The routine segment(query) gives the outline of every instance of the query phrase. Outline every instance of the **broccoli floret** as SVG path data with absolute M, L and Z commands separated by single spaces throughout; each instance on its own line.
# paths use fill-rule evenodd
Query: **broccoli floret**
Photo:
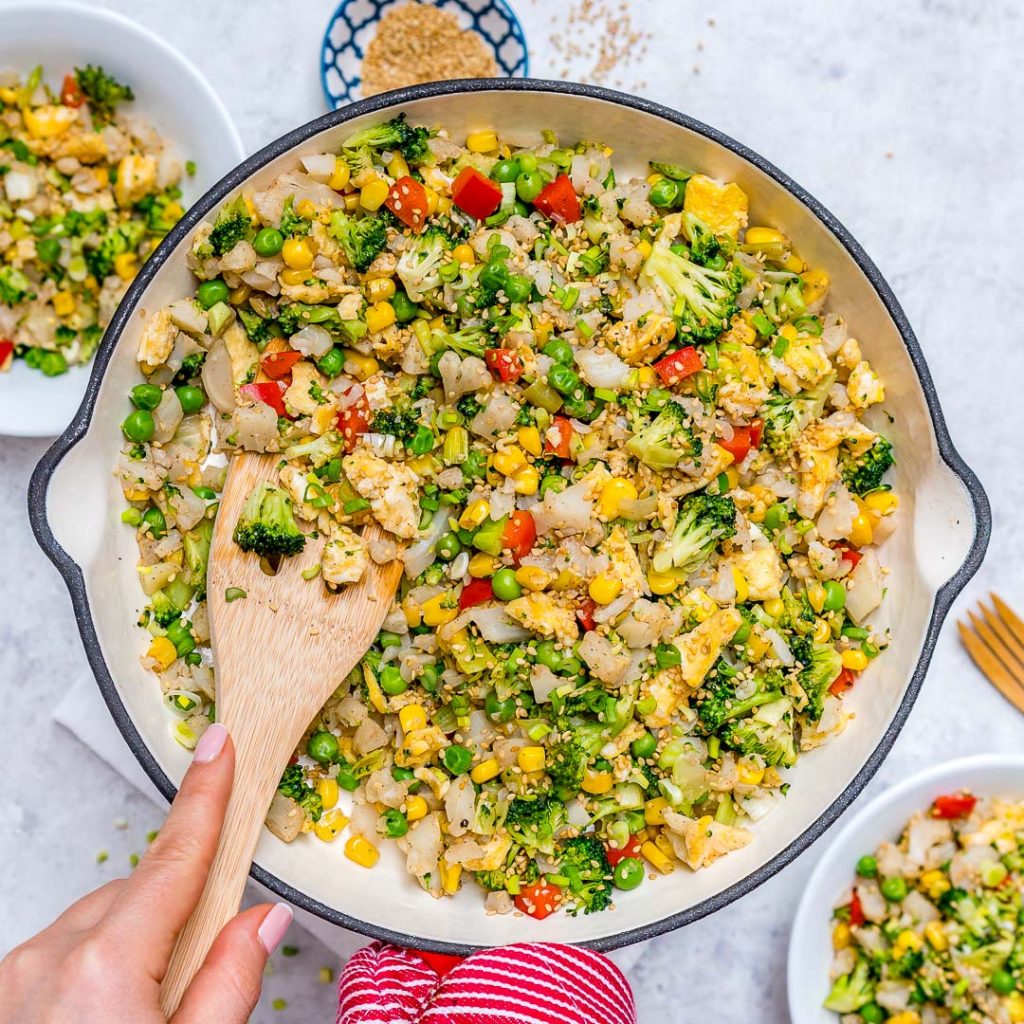
M 185 357 L 174 379 L 175 384 L 187 383 L 197 377 L 201 371 L 207 355 L 207 351 L 197 351 Z
M 171 599 L 165 591 L 159 590 L 153 596 L 150 603 L 150 609 L 152 617 L 160 626 L 165 628 L 180 618 L 183 611 Z
M 282 213 L 279 229 L 285 237 L 300 236 L 307 236 L 311 228 L 311 221 L 297 214 L 294 209 L 294 196 L 289 196 L 283 204 Z
M 589 758 L 587 750 L 576 738 L 554 744 L 548 752 L 547 772 L 557 790 L 575 794 L 580 790 Z
M 291 499 L 286 492 L 266 482 L 262 482 L 255 487 L 248 497 L 233 532 L 233 538 L 243 551 L 253 551 L 263 557 L 277 555 L 294 555 L 303 549 L 306 538 L 295 522 Z
M 554 853 L 554 833 L 565 821 L 566 810 L 563 802 L 547 794 L 542 794 L 532 798 L 515 798 L 509 806 L 505 821 L 505 828 L 512 840 L 532 853 L 537 851 L 550 855 Z
M 97 279 L 102 280 L 114 274 L 114 261 L 116 257 L 137 247 L 146 229 L 141 223 L 129 222 L 108 230 L 101 238 L 97 245 L 84 247 L 83 253 L 88 269 Z
M 760 410 L 764 422 L 763 433 L 765 444 L 774 455 L 785 454 L 806 426 L 821 415 L 830 390 L 835 380 L 835 374 L 828 374 L 812 389 L 800 392 L 794 396 L 789 396 L 778 390 L 772 392 Z
M 450 349 L 463 357 L 470 356 L 483 357 L 489 341 L 488 329 L 483 325 L 470 325 L 453 332 L 437 329 L 430 332 L 429 340 L 425 342 L 421 341 L 421 346 L 428 357 Z
M 839 675 L 842 669 L 841 656 L 832 644 L 816 644 L 807 636 L 795 635 L 789 639 L 790 648 L 800 667 L 798 679 L 807 697 L 808 702 L 805 712 L 808 718 L 813 721 L 820 719 L 823 710 L 824 700 L 829 688 Z
M 672 251 L 670 247 L 672 241 L 679 233 L 681 221 L 679 215 L 670 215 L 643 268 L 643 275 L 657 292 L 677 323 L 681 336 L 696 342 L 713 341 L 727 328 L 729 319 L 737 310 L 736 297 L 743 283 L 742 272 L 735 265 L 719 271 L 706 268 Z
M 696 706 L 701 731 L 706 734 L 714 733 L 727 722 L 740 717 L 761 706 L 778 700 L 782 695 L 784 682 L 779 672 L 767 672 L 757 680 L 757 689 L 749 696 L 741 700 L 736 697 L 735 686 L 736 670 L 720 660 L 714 669 L 703 681 Z
M 657 416 L 635 432 L 626 444 L 627 450 L 646 465 L 658 472 L 676 467 L 681 460 L 699 458 L 704 445 L 687 421 L 683 408 L 677 401 L 666 401 Z
M 843 457 L 841 469 L 843 479 L 849 489 L 861 497 L 873 491 L 883 489 L 882 479 L 885 473 L 893 466 L 895 461 L 891 443 L 884 437 L 878 436 L 867 450 L 859 456 Z
M 0 268 L 0 302 L 12 307 L 26 300 L 34 297 L 31 282 L 23 272 L 12 266 L 8 265 Z
M 246 309 L 237 309 L 237 314 L 248 339 L 258 346 L 264 344 L 270 340 L 271 334 L 268 322 L 253 311 Z
M 471 421 L 474 417 L 482 411 L 484 407 L 477 399 L 474 393 L 469 393 L 460 397 L 456 402 L 456 409 L 463 415 L 467 421 Z
M 610 906 L 612 899 L 612 871 L 603 844 L 591 834 L 569 838 L 561 847 L 558 868 L 558 873 L 568 879 L 567 898 L 573 905 L 569 912 L 573 916 L 581 910 L 585 914 L 602 911 Z
M 341 246 L 349 262 L 357 271 L 365 272 L 385 246 L 387 239 L 387 230 L 385 220 L 379 216 L 354 217 L 342 211 L 336 211 L 332 214 L 328 232 Z
M 371 424 L 371 430 L 375 433 L 392 435 L 403 441 L 409 441 L 417 433 L 419 426 L 419 412 L 411 406 L 403 409 L 394 407 L 380 411 L 375 416 Z
M 508 890 L 510 880 L 515 879 L 520 886 L 533 884 L 539 876 L 539 869 L 534 858 L 524 855 L 519 846 L 513 844 L 502 867 L 487 871 L 479 871 L 474 874 L 477 882 L 488 891 Z
M 337 307 L 325 305 L 309 305 L 301 303 L 290 303 L 281 308 L 276 321 L 284 336 L 289 337 L 311 323 L 323 327 L 336 338 L 349 342 L 357 341 L 365 334 L 366 328 L 365 324 L 358 320 L 345 320 L 341 318 Z
M 689 243 L 691 261 L 704 266 L 718 255 L 726 256 L 722 242 L 711 230 L 706 224 L 693 214 L 685 211 L 681 215 L 682 228 Z
M 429 155 L 428 142 L 433 133 L 425 127 L 408 125 L 403 112 L 393 119 L 370 128 L 360 130 L 347 138 L 342 145 L 345 150 L 359 150 L 365 147 L 384 150 L 398 150 L 410 165 L 424 162 Z
M 687 498 L 681 503 L 673 534 L 656 549 L 653 559 L 654 570 L 661 573 L 672 573 L 681 577 L 688 575 L 706 561 L 720 541 L 732 537 L 736 531 L 736 507 L 731 497 L 701 493 Z
M 431 225 L 419 236 L 409 239 L 398 261 L 396 271 L 403 284 L 410 299 L 414 302 L 422 302 L 425 293 L 442 285 L 440 270 L 448 259 L 448 251 L 451 246 L 451 239 L 443 229 Z
M 188 582 L 196 591 L 196 597 L 201 600 L 205 595 L 208 562 L 213 530 L 213 521 L 205 518 L 192 529 L 185 532 L 183 539 L 183 546 L 185 563 L 188 570 Z
M 120 83 L 100 67 L 88 64 L 83 68 L 75 68 L 74 76 L 79 88 L 88 101 L 94 122 L 99 123 L 107 123 L 113 118 L 117 105 L 122 102 L 135 100 L 134 94 L 130 86 Z
M 795 742 L 791 701 L 787 696 L 759 706 L 750 716 L 731 720 L 722 733 L 722 739 L 725 745 L 746 755 L 761 755 L 768 765 L 792 766 L 796 760 L 797 754 Z
M 306 815 L 314 822 L 318 821 L 322 813 L 322 799 L 312 786 L 307 784 L 304 771 L 301 765 L 295 764 L 286 768 L 278 787 L 279 792 L 298 803 Z
M 207 242 L 215 256 L 222 256 L 233 249 L 238 242 L 243 240 L 250 241 L 254 235 L 252 221 L 243 197 L 239 196 L 221 209 Z
M 345 440 L 338 431 L 330 431 L 305 443 L 292 445 L 284 451 L 284 457 L 286 461 L 308 460 L 316 470 L 341 455 L 345 447 Z
M 825 1008 L 841 1014 L 854 1013 L 874 999 L 875 987 L 870 979 L 868 961 L 860 958 L 851 973 L 842 976 L 836 980 L 829 995 L 823 1004 Z

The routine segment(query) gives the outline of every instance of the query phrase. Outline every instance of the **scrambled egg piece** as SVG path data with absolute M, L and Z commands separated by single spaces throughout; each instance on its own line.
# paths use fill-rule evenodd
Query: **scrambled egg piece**
M 799 493 L 797 499 L 797 510 L 803 518 L 814 518 L 822 508 L 830 487 L 838 478 L 838 446 L 845 441 L 854 452 L 861 451 L 872 443 L 876 435 L 867 427 L 845 414 L 845 419 L 840 419 L 844 414 L 837 414 L 827 419 L 813 423 L 797 438 L 796 449 L 800 457 L 799 472 Z
M 760 601 L 779 598 L 785 569 L 780 556 L 774 545 L 765 541 L 748 551 L 735 550 L 720 565 L 719 572 L 723 568 L 739 570 L 747 581 L 750 601 Z
M 339 402 L 337 396 L 329 391 L 326 396 L 328 400 L 317 407 L 311 418 L 310 431 L 318 436 L 322 435 L 335 428 Z
M 366 449 L 362 448 L 343 458 L 343 469 L 346 476 L 361 497 L 369 500 L 373 516 L 384 529 L 403 539 L 413 539 L 419 534 L 418 476 L 404 464 L 386 462 Z
M 780 360 L 773 356 L 772 361 L 780 383 L 790 391 L 790 375 L 797 385 L 792 389 L 792 393 L 812 388 L 832 372 L 832 367 L 822 345 L 813 336 L 801 335 L 790 343 Z
M 421 768 L 434 758 L 432 757 L 447 745 L 447 738 L 440 728 L 434 725 L 429 725 L 421 729 L 411 731 L 405 735 L 401 745 L 395 754 L 395 762 L 399 767 Z
M 164 363 L 173 350 L 179 330 L 173 323 L 168 310 L 162 310 L 147 319 L 141 333 L 137 359 L 144 367 L 155 368 Z
M 122 159 L 118 166 L 117 179 L 114 186 L 115 199 L 120 207 L 126 207 L 132 205 L 156 189 L 158 164 L 155 156 L 131 154 Z
M 234 323 L 225 330 L 222 337 L 229 354 L 232 368 L 232 377 L 236 385 L 243 383 L 248 377 L 259 360 L 259 352 L 256 346 L 249 340 L 244 331 L 238 323 Z
M 728 414 L 740 418 L 749 418 L 755 416 L 760 408 L 768 399 L 773 376 L 769 367 L 764 363 L 755 348 L 743 343 L 737 352 L 720 352 L 719 359 L 720 366 L 719 375 L 723 382 L 719 389 L 717 401 Z
M 279 481 L 291 498 L 295 515 L 299 518 L 308 522 L 315 522 L 318 517 L 318 511 L 304 499 L 308 486 L 307 474 L 294 466 L 286 465 L 279 471 Z
M 527 629 L 544 636 L 554 636 L 562 643 L 567 645 L 573 643 L 578 637 L 578 626 L 573 610 L 558 604 L 548 593 L 540 592 L 526 594 L 508 603 L 504 608 L 507 613 Z
M 342 282 L 322 279 L 316 276 L 316 272 L 310 269 L 309 276 L 299 284 L 281 284 L 281 295 L 286 301 L 312 304 L 330 303 L 350 290 L 350 286 Z
M 108 156 L 109 150 L 106 142 L 101 133 L 91 132 L 76 132 L 61 136 L 52 153 L 54 159 L 69 157 L 75 158 L 84 164 L 91 164 L 99 162 Z
M 313 416 L 324 403 L 326 380 L 313 363 L 306 360 L 301 360 L 292 367 L 292 382 L 284 394 L 285 407 L 297 415 Z
M 720 445 L 713 443 L 705 443 L 700 465 L 700 476 L 692 478 L 680 478 L 672 482 L 665 492 L 675 497 L 681 497 L 702 489 L 715 479 L 732 464 L 734 460 L 732 454 Z
M 855 408 L 864 409 L 873 404 L 882 402 L 885 397 L 885 390 L 883 382 L 871 368 L 867 361 L 861 361 L 851 370 L 847 385 L 847 390 L 851 403 Z
M 357 582 L 361 579 L 368 566 L 368 555 L 361 538 L 347 526 L 337 525 L 332 527 L 321 556 L 321 573 L 326 584 L 333 589 Z
M 672 318 L 659 313 L 650 313 L 636 321 L 621 321 L 615 324 L 605 333 L 603 340 L 610 349 L 627 363 L 634 366 L 646 366 L 661 356 L 675 336 L 676 328 Z
M 723 183 L 698 173 L 689 179 L 685 191 L 684 210 L 697 216 L 716 234 L 724 234 L 737 239 L 740 230 L 746 227 L 748 215 L 748 198 L 745 192 L 733 182 Z
M 22 113 L 26 128 L 31 137 L 35 139 L 53 138 L 62 135 L 69 130 L 78 118 L 77 112 L 74 108 L 62 105 L 46 105 L 33 108 L 27 106 Z
M 649 592 L 646 578 L 637 555 L 622 526 L 615 526 L 598 550 L 608 556 L 610 564 L 608 571 L 623 582 L 622 595 L 635 598 Z
M 398 325 L 392 324 L 381 331 L 370 334 L 368 338 L 373 352 L 376 357 L 386 362 L 399 361 L 405 349 L 406 339 Z
M 477 858 L 465 861 L 463 865 L 465 869 L 472 871 L 485 871 L 496 870 L 502 866 L 512 845 L 512 840 L 505 835 L 494 835 L 488 842 L 482 845 L 483 855 Z
M 725 854 L 743 848 L 752 841 L 753 835 L 746 829 L 717 822 L 708 814 L 698 819 L 689 818 L 667 808 L 663 813 L 668 830 L 664 833 L 668 838 L 677 857 L 694 870 L 706 867 Z

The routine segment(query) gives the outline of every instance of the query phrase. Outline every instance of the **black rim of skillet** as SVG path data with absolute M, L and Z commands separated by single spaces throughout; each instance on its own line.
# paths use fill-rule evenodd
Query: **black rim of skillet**
M 201 220 L 260 168 L 318 133 L 368 113 L 388 111 L 419 99 L 483 92 L 518 92 L 578 96 L 604 101 L 659 117 L 714 141 L 760 169 L 808 208 L 837 238 L 870 281 L 902 337 L 922 387 L 941 458 L 969 492 L 975 518 L 975 532 L 970 551 L 959 569 L 937 592 L 921 652 L 902 701 L 881 740 L 849 785 L 803 833 L 763 866 L 721 892 L 682 911 L 643 926 L 579 943 L 596 950 L 609 950 L 658 936 L 715 912 L 756 888 L 793 861 L 828 829 L 860 793 L 878 769 L 904 725 L 921 688 L 944 619 L 955 597 L 979 568 L 990 538 L 992 522 L 988 498 L 978 478 L 962 459 L 950 439 L 933 382 L 919 343 L 900 305 L 881 273 L 845 227 L 802 187 L 761 156 L 713 128 L 655 102 L 592 85 L 534 79 L 493 79 L 439 82 L 392 91 L 337 109 L 289 132 L 248 158 L 211 188 L 184 216 L 143 266 L 110 323 L 95 358 L 85 397 L 71 424 L 40 460 L 31 478 L 28 497 L 30 521 L 39 544 L 61 574 L 69 591 L 86 655 L 112 717 L 141 766 L 165 798 L 172 801 L 177 789 L 157 764 L 121 701 L 102 654 L 91 614 L 82 570 L 56 542 L 46 515 L 47 490 L 51 476 L 62 459 L 87 432 L 104 372 L 119 338 L 150 280 Z M 322 904 L 254 863 L 250 876 L 287 901 L 332 923 L 384 941 L 435 952 L 464 955 L 481 947 L 412 936 L 357 919 Z

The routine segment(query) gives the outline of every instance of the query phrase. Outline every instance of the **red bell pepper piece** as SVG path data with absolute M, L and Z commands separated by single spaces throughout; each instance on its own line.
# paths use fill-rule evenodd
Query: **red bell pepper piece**
M 561 898 L 561 888 L 543 881 L 538 881 L 532 885 L 524 887 L 514 899 L 515 906 L 520 912 L 539 920 L 543 920 L 556 910 Z
M 403 176 L 395 181 L 390 190 L 384 204 L 399 220 L 416 232 L 421 231 L 425 224 L 427 216 L 427 197 L 424 185 L 409 176 Z
M 513 382 L 518 380 L 524 372 L 524 367 L 518 354 L 506 349 L 494 348 L 485 350 L 485 362 L 491 372 L 499 379 L 504 382 Z
M 750 426 L 734 426 L 732 439 L 719 438 L 715 441 L 718 445 L 728 451 L 732 456 L 735 464 L 742 463 L 752 447 Z
M 834 696 L 838 696 L 853 686 L 856 676 L 853 670 L 846 668 L 842 668 L 839 674 L 829 687 L 829 693 Z
M 261 367 L 264 373 L 273 380 L 279 380 L 289 377 L 293 367 L 303 356 L 299 351 L 288 350 L 266 354 L 261 358 Z
M 703 369 L 704 364 L 698 351 L 694 346 L 686 346 L 664 357 L 652 366 L 664 384 L 673 385 Z
M 459 610 L 463 611 L 467 609 L 494 599 L 493 589 L 491 579 L 473 579 L 463 587 L 459 600 Z
M 502 543 L 503 548 L 510 550 L 514 562 L 518 564 L 532 549 L 537 537 L 536 525 L 532 514 L 526 510 L 515 510 L 509 517 L 503 534 Z
M 534 201 L 535 208 L 554 221 L 562 223 L 573 223 L 581 220 L 581 210 L 579 200 L 570 178 L 564 174 L 560 174 L 542 189 Z
M 290 418 L 285 407 L 283 398 L 286 387 L 281 381 L 269 381 L 260 383 L 251 383 L 243 385 L 238 389 L 240 393 L 252 399 L 263 403 L 273 408 L 279 417 Z
M 368 430 L 370 422 L 370 408 L 364 393 L 361 393 L 358 399 L 340 410 L 336 421 L 338 429 L 344 438 L 346 451 L 351 452 L 355 447 L 359 437 Z M 344 393 L 343 398 L 351 393 L 350 389 Z
M 465 167 L 455 179 L 452 185 L 452 201 L 462 210 L 477 219 L 482 220 L 494 213 L 501 203 L 502 191 L 499 185 L 472 167 Z
M 977 802 L 976 797 L 963 793 L 961 794 L 953 794 L 941 795 L 935 799 L 932 810 L 933 817 L 945 820 L 951 820 L 966 817 L 972 812 Z
M 839 553 L 842 560 L 851 562 L 852 567 L 856 567 L 862 556 L 856 548 L 848 545 L 839 545 L 836 549 Z
M 71 74 L 66 74 L 63 81 L 60 97 L 62 104 L 69 107 L 76 108 L 81 107 L 85 101 L 85 97 L 75 77 Z
M 569 459 L 571 455 L 571 446 L 575 432 L 569 419 L 565 417 L 555 415 L 552 424 L 545 433 L 544 450 L 546 454 L 553 454 L 562 459 Z
M 0 371 L 5 370 L 9 365 L 12 359 L 15 345 L 13 341 L 5 339 L 0 339 Z
M 858 893 L 854 890 L 850 905 L 850 925 L 856 927 L 860 926 L 865 923 L 866 919 Z
M 582 602 L 580 607 L 576 612 L 576 617 L 585 632 L 595 629 L 596 623 L 594 616 L 596 609 L 596 603 L 589 597 Z
M 764 423 L 763 418 L 757 417 L 750 420 L 748 425 L 750 430 L 751 447 L 755 448 L 759 448 L 762 440 Z
M 641 856 L 640 850 L 641 842 L 635 835 L 632 835 L 625 846 L 620 849 L 610 846 L 606 846 L 606 854 L 608 862 L 613 868 L 623 859 L 632 857 L 639 860 Z

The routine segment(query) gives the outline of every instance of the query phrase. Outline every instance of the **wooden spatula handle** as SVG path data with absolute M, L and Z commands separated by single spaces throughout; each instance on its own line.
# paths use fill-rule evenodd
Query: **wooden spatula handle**
M 252 728 L 254 722 L 265 724 L 264 716 L 236 707 L 225 715 L 225 723 L 234 740 L 236 757 L 235 779 L 215 857 L 200 901 L 178 938 L 161 989 L 161 1008 L 166 1018 L 171 1017 L 202 964 L 221 929 L 238 911 L 245 884 L 268 809 L 285 766 L 300 736 L 282 735 L 271 727 L 268 735 Z M 232 720 L 246 724 L 233 732 Z

